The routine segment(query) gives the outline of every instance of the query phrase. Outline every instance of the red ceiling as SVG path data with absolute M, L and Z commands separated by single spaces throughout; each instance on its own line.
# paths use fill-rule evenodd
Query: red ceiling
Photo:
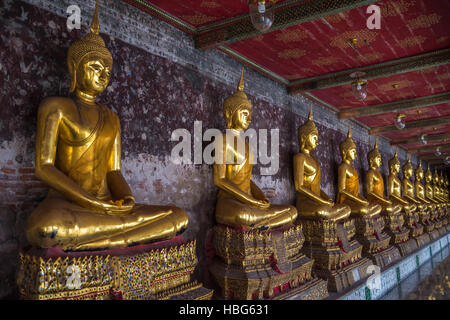
M 414 55 L 450 46 L 449 28 L 450 14 L 450 0 L 396 0 L 377 3 L 382 9 L 381 30 L 369 30 L 365 24 L 368 16 L 365 12 L 366 7 L 359 8 L 325 18 L 316 20 L 233 43 L 229 47 L 267 69 L 289 80 L 293 80 L 362 66 Z M 358 38 L 355 51 L 348 43 L 348 39 Z
M 274 74 L 292 84 L 297 80 L 311 77 L 412 56 L 450 47 L 450 0 L 383 0 L 375 3 L 381 7 L 381 30 L 369 30 L 366 25 L 367 17 L 366 10 L 367 6 L 268 33 L 226 45 L 228 53 L 233 52 L 236 59 L 243 57 L 251 62 L 256 69 Z M 308 92 L 314 97 L 339 110 L 355 108 L 432 95 L 450 91 L 450 64 L 441 66 L 369 80 L 368 85 L 368 98 L 363 102 L 357 101 L 353 96 L 349 85 L 328 88 Z M 194 27 L 197 33 L 205 31 L 215 23 L 228 20 L 248 13 L 247 0 L 124 0 L 131 3 L 146 1 Z M 450 103 L 402 111 L 407 122 L 450 115 Z M 441 132 L 450 132 L 450 125 L 443 125 L 430 128 L 382 133 L 387 139 L 402 139 L 416 136 L 422 132 L 429 134 Z M 395 112 L 357 118 L 358 121 L 371 128 L 392 125 Z M 349 42 L 351 38 L 356 38 L 357 42 L 353 49 Z M 407 146 L 410 147 L 422 147 L 421 143 Z M 286 0 L 277 0 L 278 4 Z M 395 90 L 394 84 L 399 85 Z

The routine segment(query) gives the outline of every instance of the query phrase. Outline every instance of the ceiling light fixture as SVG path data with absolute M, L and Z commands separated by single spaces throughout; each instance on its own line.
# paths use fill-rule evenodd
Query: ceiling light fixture
M 248 4 L 249 6 L 250 15 L 252 23 L 255 29 L 262 32 L 267 31 L 272 25 L 274 21 L 274 10 L 271 8 L 273 0 L 249 0 Z
M 442 147 L 437 147 L 435 150 L 435 155 L 437 156 L 441 156 L 442 155 L 441 148 Z
M 400 130 L 404 129 L 406 125 L 404 118 L 406 117 L 405 115 L 398 113 L 394 118 L 394 124 L 397 129 Z
M 365 72 L 358 71 L 350 74 L 350 77 L 354 79 L 351 84 L 353 94 L 358 101 L 363 101 L 367 96 L 367 80 L 363 79 L 360 78 L 365 75 Z
M 420 137 L 420 142 L 424 145 L 426 145 L 428 142 L 426 138 L 426 135 L 425 134 L 421 134 Z

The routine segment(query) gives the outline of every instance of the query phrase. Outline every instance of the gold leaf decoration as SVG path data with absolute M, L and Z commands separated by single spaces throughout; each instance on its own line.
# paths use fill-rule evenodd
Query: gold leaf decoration
M 296 59 L 301 57 L 305 55 L 306 54 L 306 50 L 295 48 L 293 49 L 286 49 L 278 53 L 278 57 L 284 59 Z
M 298 29 L 290 29 L 292 30 L 287 30 L 279 32 L 276 36 L 276 40 L 281 41 L 285 43 L 296 42 L 298 42 L 306 38 L 307 38 L 307 33 L 303 31 Z
M 364 54 L 357 57 L 362 61 L 367 62 L 371 62 L 379 60 L 383 58 L 384 56 L 384 54 L 379 52 L 374 52 L 372 53 Z
M 425 15 L 421 15 L 416 18 L 413 19 L 408 21 L 407 26 L 413 30 L 421 28 L 428 28 L 435 24 L 439 23 L 442 17 L 442 16 L 439 15 L 435 13 L 431 13 L 433 14 Z
M 203 1 L 200 3 L 200 7 L 209 8 L 218 8 L 222 6 L 218 3 L 214 1 Z
M 207 16 L 203 14 L 197 14 L 195 15 L 187 15 L 181 16 L 182 19 L 190 24 L 195 26 L 205 24 L 214 21 L 218 20 L 220 18 L 209 16 Z
M 360 48 L 375 41 L 378 35 L 378 32 L 366 30 L 367 29 L 363 29 L 358 31 L 347 31 L 333 38 L 330 43 L 331 46 L 343 49 L 351 48 L 349 41 L 351 39 L 356 38 L 357 40 L 356 44 L 353 45 L 357 48 Z
M 413 46 L 420 45 L 427 40 L 427 38 L 423 36 L 411 36 L 413 37 L 408 37 L 404 39 L 399 41 L 397 44 L 402 48 L 415 47 Z
M 336 57 L 332 56 L 328 57 L 321 57 L 317 59 L 312 61 L 312 65 L 313 64 L 317 66 L 326 66 L 331 65 L 339 61 L 338 60 Z
M 398 81 L 393 81 L 383 84 L 379 85 L 379 89 L 383 91 L 387 91 L 398 90 L 410 87 L 414 85 L 414 82 L 409 80 L 402 80 Z M 394 88 L 394 85 L 398 85 L 397 88 Z
M 404 13 L 408 11 L 409 7 L 414 6 L 416 2 L 415 0 L 399 0 L 395 1 L 392 1 L 384 3 L 380 5 L 381 12 L 381 16 L 384 17 L 389 17 L 396 16 L 400 13 Z

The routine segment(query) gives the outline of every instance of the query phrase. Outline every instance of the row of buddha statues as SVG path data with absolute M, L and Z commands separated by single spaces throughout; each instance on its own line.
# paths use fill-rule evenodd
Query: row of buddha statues
M 413 167 L 409 158 L 403 167 L 404 179 L 399 180 L 400 162 L 397 154 L 389 161 L 388 196 L 384 194 L 385 189 L 382 175 L 378 170 L 382 163 L 377 143 L 367 156 L 370 168 L 366 174 L 366 198 L 361 193 L 358 173 L 352 164 L 358 153 L 349 128 L 347 139 L 340 144 L 342 160 L 338 170 L 338 191 L 336 203 L 320 188 L 321 174 L 320 163 L 312 153 L 318 144 L 318 130 L 313 122 L 312 106 L 309 118 L 298 130 L 300 152 L 293 159 L 295 189 L 297 193 L 296 206 L 272 204 L 262 191 L 252 180 L 252 151 L 247 140 L 243 152 L 228 142 L 224 134 L 223 153 L 224 161 L 213 164 L 214 185 L 219 189 L 215 211 L 216 223 L 214 245 L 219 258 L 212 272 L 223 290 L 222 297 L 243 299 L 272 297 L 277 293 L 313 282 L 323 290 L 340 291 L 365 275 L 365 268 L 375 260 L 382 266 L 387 265 L 386 256 L 393 261 L 399 254 L 394 248 L 434 230 L 445 225 L 449 205 L 448 190 L 448 179 L 442 175 L 432 174 L 429 167 L 425 175 L 426 185 L 422 184 L 424 173 L 420 163 L 416 171 L 415 184 L 410 179 L 413 173 Z M 113 65 L 113 58 L 99 34 L 98 1 L 89 34 L 69 46 L 67 62 L 71 81 L 70 97 L 51 97 L 43 100 L 38 110 L 36 142 L 35 175 L 50 187 L 48 195 L 28 217 L 26 233 L 30 245 L 41 248 L 59 248 L 67 252 L 85 252 L 126 248 L 174 238 L 188 227 L 188 216 L 185 210 L 172 206 L 137 204 L 130 187 L 121 173 L 121 132 L 119 117 L 106 106 L 97 102 L 95 98 L 107 88 Z M 251 124 L 252 106 L 244 91 L 243 71 L 237 91 L 224 101 L 223 110 L 226 124 L 236 139 L 243 139 L 243 133 Z M 309 296 L 314 295 L 311 285 L 307 291 Z M 231 153 L 235 162 L 230 162 L 227 153 Z M 316 298 L 327 294 L 316 292 Z M 355 276 L 355 265 L 358 269 L 359 276 Z

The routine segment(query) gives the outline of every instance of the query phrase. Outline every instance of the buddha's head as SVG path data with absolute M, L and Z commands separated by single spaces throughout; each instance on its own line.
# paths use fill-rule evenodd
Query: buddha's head
M 390 171 L 391 174 L 396 175 L 400 170 L 400 162 L 398 158 L 398 150 L 396 150 L 394 157 L 389 160 L 388 163 Z
M 346 140 L 343 141 L 340 145 L 340 150 L 343 161 L 353 162 L 357 157 L 356 146 L 352 139 L 351 130 L 350 125 L 348 129 L 348 134 Z
M 382 162 L 381 155 L 378 149 L 378 140 L 376 139 L 374 147 L 368 154 L 367 157 L 369 164 L 370 168 L 375 169 L 379 168 L 381 166 Z
M 439 175 L 439 184 L 442 188 L 444 185 L 444 177 L 442 171 L 441 171 Z
M 419 159 L 419 165 L 415 172 L 415 177 L 416 181 L 420 182 L 424 177 L 424 172 L 423 170 L 421 161 Z
M 436 169 L 434 171 L 433 179 L 433 183 L 434 185 L 438 185 L 439 183 L 439 176 Z
M 98 7 L 98 0 L 97 1 L 96 7 L 90 31 L 83 39 L 77 41 L 70 45 L 68 52 L 68 59 L 67 59 L 71 82 L 70 92 L 80 92 L 94 98 L 101 93 L 107 88 L 113 63 L 113 59 L 111 54 L 107 48 L 104 41 L 99 34 Z
M 413 168 L 409 154 L 408 157 L 407 161 L 403 167 L 402 168 L 403 174 L 405 179 L 410 179 L 412 177 L 413 173 Z
M 425 180 L 427 184 L 431 183 L 433 178 L 432 175 L 432 173 L 429 165 L 428 168 L 425 174 Z
M 303 152 L 304 150 L 309 151 L 313 150 L 319 145 L 318 138 L 318 130 L 315 125 L 313 119 L 312 105 L 311 103 L 308 119 L 303 125 L 298 128 L 298 137 L 300 145 L 300 148 Z
M 241 76 L 237 90 L 233 95 L 225 99 L 223 109 L 227 127 L 228 129 L 245 130 L 248 128 L 251 122 L 252 106 L 246 95 L 243 90 L 244 90 L 244 81 L 243 77 L 244 69 L 241 70 Z

